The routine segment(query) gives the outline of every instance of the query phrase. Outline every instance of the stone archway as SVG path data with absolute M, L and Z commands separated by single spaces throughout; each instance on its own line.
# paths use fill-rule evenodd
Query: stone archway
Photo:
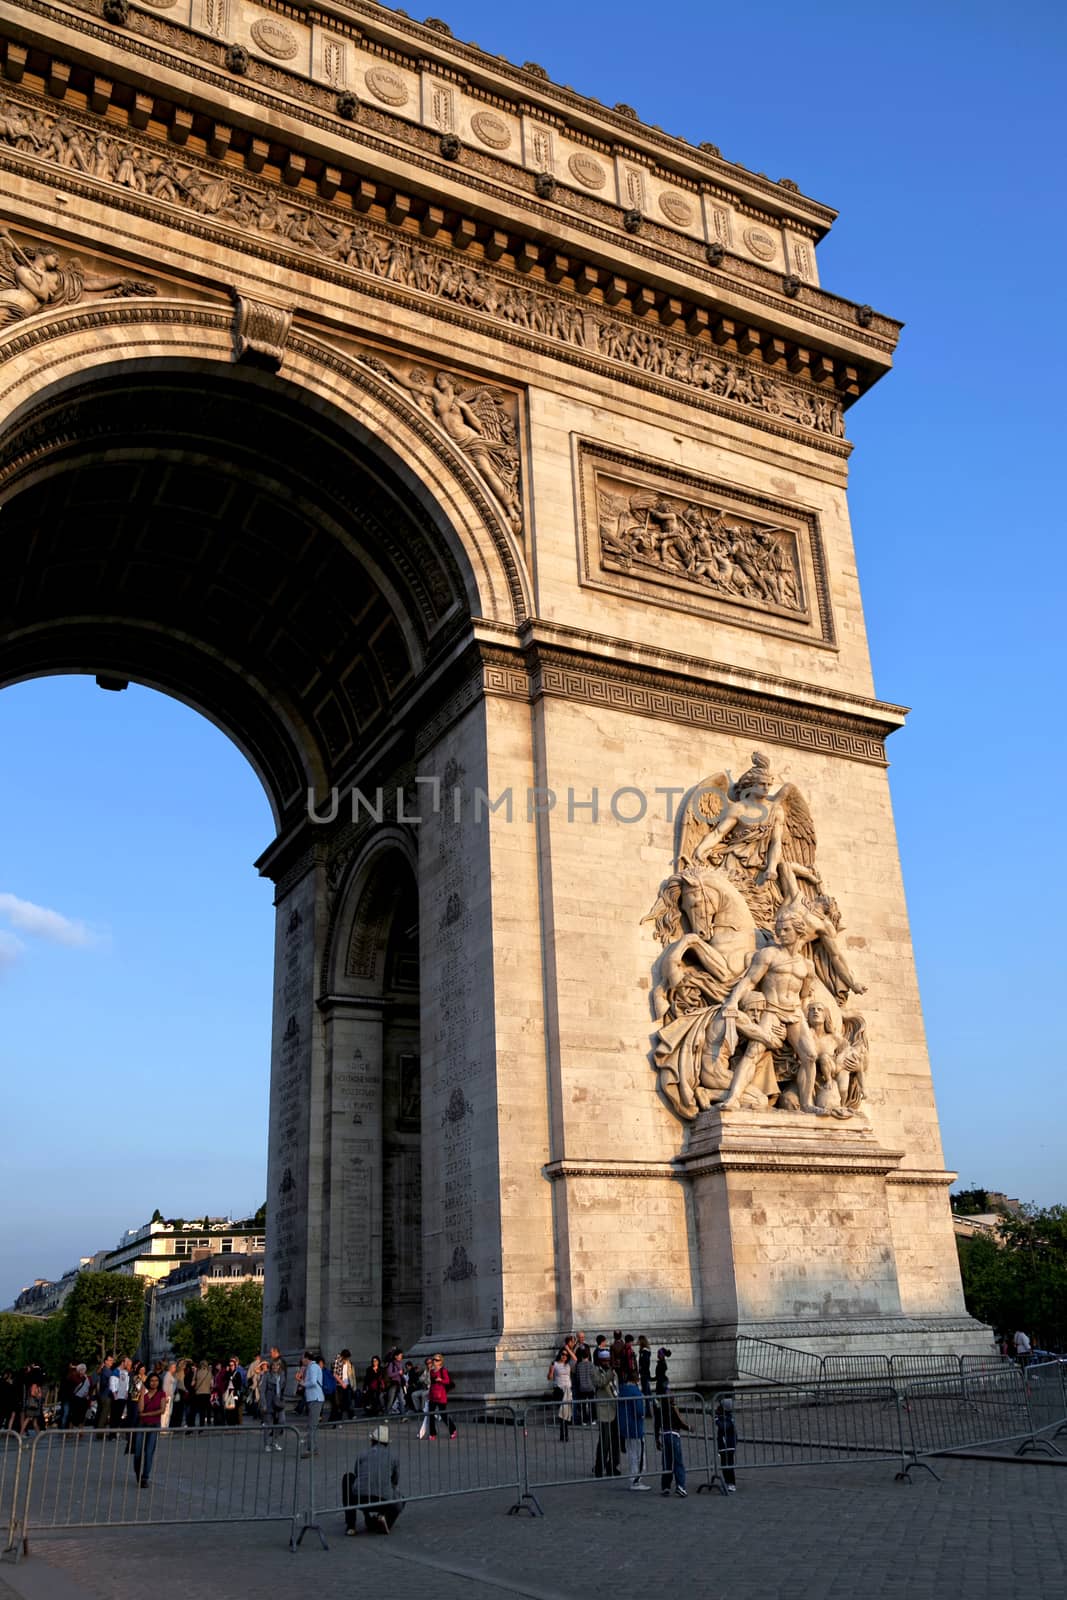
M 351 866 L 338 892 L 338 911 L 327 949 L 320 1010 L 325 1034 L 324 1093 L 332 1108 L 329 1155 L 335 1228 L 328 1247 L 328 1271 L 340 1280 L 339 1292 L 332 1297 L 334 1343 L 356 1340 L 365 1354 L 414 1345 L 423 1332 L 422 1293 L 423 1225 L 421 1196 L 422 1122 L 417 851 L 409 832 L 385 827 Z
M 471 672 L 481 673 L 471 615 L 518 621 L 525 599 L 509 531 L 463 459 L 373 373 L 308 361 L 291 379 L 219 360 L 210 328 L 197 330 L 197 354 L 161 352 L 161 326 L 135 316 L 124 329 L 137 353 L 119 360 L 60 317 L 35 331 L 36 369 L 11 363 L 0 442 L 1 572 L 0 685 L 54 673 L 92 673 L 108 688 L 134 680 L 184 700 L 219 725 L 247 755 L 270 799 L 278 832 L 260 867 L 278 883 L 278 943 L 272 1081 L 267 1333 L 292 1351 L 309 1339 L 356 1349 L 392 1338 L 413 1342 L 422 1326 L 419 1091 L 419 851 L 410 835 L 387 863 L 375 838 L 373 869 L 338 922 L 337 890 L 351 875 L 352 848 L 344 814 L 317 830 L 319 807 L 371 773 L 391 793 L 455 718 L 456 695 L 469 709 Z M 361 998 L 359 941 L 368 949 L 379 1021 L 373 1193 L 345 1182 L 345 1142 L 331 1146 L 347 1080 L 339 1058 L 337 1008 Z M 346 929 L 336 983 L 329 953 Z

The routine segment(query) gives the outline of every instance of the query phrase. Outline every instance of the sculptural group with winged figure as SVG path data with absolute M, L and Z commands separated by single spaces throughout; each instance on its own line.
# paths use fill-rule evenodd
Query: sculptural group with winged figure
M 724 772 L 696 786 L 681 809 L 678 859 L 647 919 L 663 947 L 654 972 L 653 1001 L 656 1029 L 652 1058 L 664 1096 L 681 1119 L 693 1120 L 706 1108 L 796 1111 L 845 1121 L 862 1112 L 868 1051 L 865 1021 L 852 1001 L 866 990 L 853 974 L 842 949 L 840 914 L 815 865 L 816 838 L 810 810 L 798 787 L 787 782 L 774 792 L 769 757 L 754 751 L 750 768 L 734 781 Z

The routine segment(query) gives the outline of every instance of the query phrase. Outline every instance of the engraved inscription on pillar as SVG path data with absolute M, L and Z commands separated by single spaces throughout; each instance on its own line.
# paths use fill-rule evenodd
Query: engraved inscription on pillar
M 279 1343 L 293 1349 L 304 1337 L 304 1290 L 309 1094 L 311 1035 L 309 1000 L 313 962 L 313 918 L 309 895 L 295 891 L 288 907 L 280 909 L 282 931 L 277 960 L 274 1046 L 271 1097 L 271 1140 L 268 1201 L 268 1253 L 265 1314 Z

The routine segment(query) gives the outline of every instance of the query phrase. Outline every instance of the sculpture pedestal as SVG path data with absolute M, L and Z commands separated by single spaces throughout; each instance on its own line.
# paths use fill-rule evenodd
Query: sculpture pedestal
M 963 1331 L 919 1323 L 902 1314 L 886 1182 L 899 1166 L 903 1152 L 884 1148 L 866 1119 L 843 1121 L 778 1110 L 721 1112 L 712 1108 L 694 1122 L 689 1147 L 678 1163 L 691 1182 L 703 1307 L 700 1371 L 713 1382 L 737 1377 L 736 1339 L 745 1335 L 824 1354 L 897 1353 L 952 1349 Z

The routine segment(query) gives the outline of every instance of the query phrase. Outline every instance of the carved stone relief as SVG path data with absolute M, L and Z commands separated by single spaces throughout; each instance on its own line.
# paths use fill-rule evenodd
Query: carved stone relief
M 795 532 L 779 526 L 726 514 L 721 508 L 643 488 L 636 491 L 598 475 L 597 494 L 601 562 L 604 567 L 641 574 L 653 580 L 704 588 L 720 596 L 763 608 L 803 614 L 805 606 Z
M 324 204 L 290 201 L 291 190 L 240 178 L 220 162 L 176 157 L 171 146 L 111 132 L 75 113 L 58 115 L 19 95 L 0 95 L 0 145 L 78 174 L 272 240 L 333 265 L 440 300 L 518 330 L 687 389 L 694 396 L 753 411 L 791 426 L 836 439 L 844 436 L 843 412 L 836 396 L 770 376 L 761 365 L 719 358 L 705 345 L 558 293 L 531 288 L 504 272 L 461 263 L 447 250 L 419 243 Z M 392 73 L 385 75 L 407 95 L 402 79 Z
M 762 229 L 749 227 L 743 231 L 743 240 L 748 250 L 761 261 L 768 262 L 774 258 L 777 247 L 775 239 L 771 234 Z
M 290 60 L 298 54 L 300 47 L 300 39 L 294 31 L 279 21 L 271 19 L 258 21 L 251 26 L 250 33 L 253 40 L 260 49 L 270 56 L 280 60 Z
M 292 324 L 292 310 L 238 295 L 236 301 L 235 343 L 238 360 L 253 360 L 272 369 L 277 369 L 282 363 L 285 347 Z
M 479 112 L 474 114 L 471 120 L 471 127 L 477 138 L 489 147 L 500 150 L 508 148 L 512 141 L 511 129 L 502 119 L 487 112 Z
M 760 630 L 833 645 L 834 627 L 822 545 L 815 513 L 699 477 L 674 467 L 645 462 L 604 446 L 582 442 L 578 447 L 578 476 L 581 494 L 580 569 L 583 584 Z
M 843 951 L 841 914 L 815 866 L 816 835 L 809 807 L 797 786 L 787 782 L 775 792 L 769 757 L 756 751 L 750 768 L 734 781 L 727 772 L 710 777 L 691 792 L 680 814 L 678 856 L 647 918 L 663 948 L 655 967 L 652 1005 L 657 1033 L 651 1057 L 665 1098 L 679 1117 L 691 1121 L 706 1107 L 792 1111 L 844 1121 L 863 1114 L 868 1051 L 866 1024 L 854 1002 L 866 989 L 852 973 Z
M 328 36 L 321 39 L 321 66 L 322 74 L 328 84 L 332 87 L 340 89 L 346 87 L 347 79 L 346 47 L 343 40 Z
M 569 170 L 578 182 L 591 189 L 602 189 L 607 181 L 607 173 L 603 166 L 592 156 L 579 152 L 574 152 L 568 160 Z
M 670 192 L 659 195 L 659 206 L 661 210 L 668 219 L 680 227 L 688 227 L 692 225 L 694 218 L 694 211 L 692 206 L 686 198 L 676 192 Z
M 25 239 L 18 241 L 6 230 L 0 229 L 0 329 L 47 309 L 82 302 L 85 298 L 108 297 L 152 296 L 157 292 L 154 286 L 117 273 L 87 270 L 77 257 Z
M 367 88 L 372 95 L 383 103 L 395 107 L 400 107 L 407 104 L 410 97 L 407 85 L 399 75 L 386 68 L 375 67 L 365 72 L 365 81 Z
M 453 372 L 412 363 L 396 357 L 385 358 L 378 351 L 360 350 L 360 359 L 374 372 L 413 396 L 420 409 L 442 429 L 480 475 L 506 513 L 513 532 L 521 535 L 523 523 L 518 435 L 518 397 L 490 384 L 477 384 Z

